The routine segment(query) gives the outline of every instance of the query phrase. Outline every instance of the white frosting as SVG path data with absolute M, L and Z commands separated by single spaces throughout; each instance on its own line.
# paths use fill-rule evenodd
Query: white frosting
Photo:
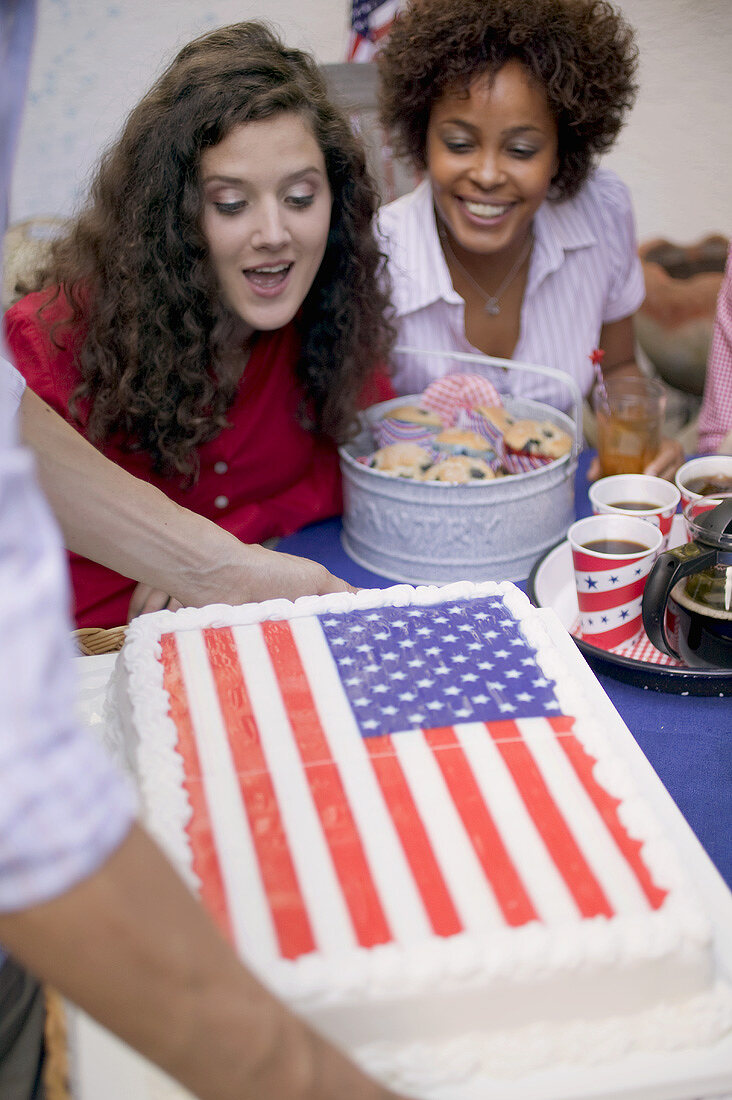
M 428 605 L 499 595 L 535 651 L 542 674 L 552 682 L 563 714 L 576 716 L 573 732 L 586 752 L 596 759 L 595 778 L 620 804 L 619 819 L 631 837 L 641 842 L 643 858 L 654 882 L 669 894 L 656 912 L 636 902 L 637 887 L 621 859 L 608 852 L 606 890 L 618 916 L 583 920 L 568 911 L 550 865 L 540 867 L 529 823 L 510 838 L 518 861 L 537 866 L 548 921 L 509 928 L 482 911 L 450 833 L 450 812 L 431 796 L 430 761 L 419 759 L 419 746 L 407 738 L 393 740 L 420 779 L 413 796 L 430 803 L 433 847 L 445 846 L 448 868 L 454 853 L 457 901 L 466 931 L 446 938 L 432 935 L 419 918 L 416 904 L 405 887 L 402 912 L 390 912 L 390 926 L 403 929 L 396 942 L 365 950 L 334 935 L 324 946 L 329 921 L 337 928 L 336 905 L 324 901 L 318 951 L 289 962 L 280 957 L 263 921 L 260 935 L 235 931 L 242 954 L 271 987 L 332 1037 L 351 1048 L 362 1047 L 365 1064 L 409 1087 L 479 1072 L 507 1073 L 521 1050 L 520 1064 L 586 1060 L 588 1047 L 601 1054 L 635 1046 L 702 1044 L 732 1025 L 728 994 L 711 991 L 710 927 L 686 885 L 675 854 L 645 802 L 638 795 L 624 761 L 614 755 L 593 715 L 592 701 L 565 666 L 544 620 L 512 584 L 462 582 L 443 587 L 396 587 L 235 607 L 217 606 L 144 616 L 133 621 L 113 676 L 113 702 L 138 773 L 147 825 L 193 887 L 192 855 L 185 828 L 191 814 L 159 659 L 161 634 L 174 631 L 181 642 L 189 695 L 200 687 L 204 699 L 206 674 L 195 657 L 197 632 L 206 627 L 224 626 L 244 629 L 263 620 L 289 619 L 306 652 L 313 616 L 386 606 Z M 559 752 L 539 744 L 550 785 L 591 858 L 604 843 L 586 810 L 584 792 Z M 464 746 L 485 795 L 513 813 L 511 785 L 489 759 L 478 759 L 467 726 Z M 324 661 L 316 679 L 321 718 L 335 704 L 329 682 L 338 673 Z M 399 865 L 393 837 L 385 833 L 366 842 L 385 854 L 377 875 Z M 358 758 L 337 760 L 345 785 L 359 786 Z M 214 709 L 203 704 L 208 737 L 214 738 Z M 293 793 L 292 814 L 301 814 L 304 846 L 308 825 Z M 368 788 L 354 799 L 368 816 Z M 266 674 L 256 666 L 260 693 L 267 694 Z M 250 906 L 257 887 L 248 886 L 240 903 Z M 348 716 L 333 713 L 332 724 L 338 729 Z M 531 719 L 522 724 L 524 739 L 531 740 Z M 280 717 L 272 711 L 273 737 Z M 223 796 L 216 812 L 225 813 Z
M 447 1096 L 446 1087 L 468 1081 L 472 1083 L 471 1096 L 481 1097 L 481 1078 L 490 1084 L 497 1078 L 512 1079 L 544 1069 L 548 1064 L 586 1068 L 616 1062 L 634 1051 L 659 1052 L 708 1047 L 732 1029 L 732 997 L 728 986 L 719 985 L 709 992 L 688 998 L 680 1009 L 678 1003 L 663 1002 L 653 1008 L 627 1015 L 609 1015 L 599 1020 L 576 1019 L 558 1024 L 548 1020 L 511 1030 L 497 1028 L 489 1032 L 470 1031 L 456 1038 L 437 1043 L 429 1042 L 398 1043 L 386 1041 L 365 1046 L 357 1050 L 358 1061 L 366 1070 L 393 1087 L 429 1099 L 432 1095 Z

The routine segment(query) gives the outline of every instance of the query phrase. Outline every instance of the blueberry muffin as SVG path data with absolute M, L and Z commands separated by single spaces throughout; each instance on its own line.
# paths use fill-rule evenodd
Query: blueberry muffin
M 476 406 L 474 411 L 490 422 L 495 427 L 504 432 L 515 423 L 515 418 L 508 413 L 502 406 Z
M 570 436 L 548 420 L 542 421 L 523 419 L 514 422 L 504 433 L 504 442 L 507 450 L 516 453 L 534 455 L 552 460 L 561 458 L 571 450 L 572 442 Z
M 477 457 L 484 456 L 491 449 L 489 441 L 477 432 L 469 429 L 455 427 L 446 429 L 435 436 L 433 440 L 435 447 L 452 455 L 472 456 Z
M 436 462 L 427 469 L 422 475 L 422 480 L 457 483 L 461 484 L 470 482 L 495 479 L 497 475 L 491 467 L 481 458 L 464 455 L 452 455 Z
M 442 428 L 443 422 L 439 415 L 433 411 L 420 406 L 408 405 L 404 405 L 390 410 L 386 419 L 391 419 L 407 423 L 419 425 L 426 427 Z
M 431 464 L 432 458 L 429 452 L 418 444 L 409 442 L 400 442 L 387 445 L 374 452 L 369 462 L 370 467 L 391 475 L 408 478 L 419 478 Z

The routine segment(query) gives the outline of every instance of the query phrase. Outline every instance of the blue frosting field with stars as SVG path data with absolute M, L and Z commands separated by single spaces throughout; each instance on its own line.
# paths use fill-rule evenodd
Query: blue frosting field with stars
M 340 673 L 341 680 L 363 737 L 378 736 L 412 729 L 560 714 L 560 708 L 554 692 L 554 682 L 544 677 L 536 661 L 536 655 L 500 597 L 486 597 L 427 606 L 383 607 L 321 617 L 320 623 Z

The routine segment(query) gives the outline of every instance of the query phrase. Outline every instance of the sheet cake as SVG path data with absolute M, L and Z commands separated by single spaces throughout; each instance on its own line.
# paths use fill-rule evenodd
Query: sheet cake
M 111 697 L 140 786 L 145 821 L 250 966 L 275 992 L 374 1071 L 426 1096 L 432 1087 L 476 1073 L 511 1074 L 563 1061 L 616 1057 L 628 1049 L 704 1043 L 729 1023 L 713 984 L 710 928 L 681 874 L 671 847 L 593 718 L 592 705 L 555 647 L 552 621 L 511 584 L 483 583 L 375 591 L 142 616 L 133 622 L 116 666 Z

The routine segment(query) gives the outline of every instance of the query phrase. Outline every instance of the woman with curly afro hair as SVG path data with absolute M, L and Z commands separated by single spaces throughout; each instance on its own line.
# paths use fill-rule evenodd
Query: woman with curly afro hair
M 372 229 L 377 199 L 361 150 L 342 114 L 330 104 L 318 69 L 307 54 L 286 48 L 264 25 L 252 22 L 221 28 L 186 45 L 130 115 L 120 138 L 101 161 L 88 205 L 53 249 L 50 267 L 39 274 L 34 291 L 7 311 L 7 343 L 30 387 L 119 465 L 155 484 L 177 502 L 219 523 L 245 542 L 259 542 L 340 512 L 341 498 L 336 444 L 348 434 L 358 407 L 394 394 L 379 365 L 388 359 L 390 335 L 379 271 L 383 262 Z M 70 556 L 78 626 L 112 627 L 126 620 L 134 583 L 88 560 Z M 143 607 L 151 611 L 167 602 L 167 593 L 153 593 Z
M 378 221 L 388 259 L 398 343 L 411 348 L 483 353 L 502 359 L 544 364 L 571 375 L 587 397 L 594 382 L 593 351 L 602 348 L 604 374 L 637 374 L 632 320 L 645 295 L 628 190 L 613 173 L 597 168 L 598 157 L 613 145 L 636 94 L 637 52 L 632 31 L 613 5 L 599 0 L 409 0 L 379 55 L 382 118 L 398 153 L 408 156 L 425 178 L 415 191 L 382 208 Z M 486 371 L 499 389 L 567 407 L 570 392 L 552 379 L 497 366 Z M 418 393 L 448 366 L 444 359 L 400 352 L 394 354 L 394 384 L 399 393 Z M 647 472 L 670 476 L 682 455 L 677 443 L 666 440 Z

